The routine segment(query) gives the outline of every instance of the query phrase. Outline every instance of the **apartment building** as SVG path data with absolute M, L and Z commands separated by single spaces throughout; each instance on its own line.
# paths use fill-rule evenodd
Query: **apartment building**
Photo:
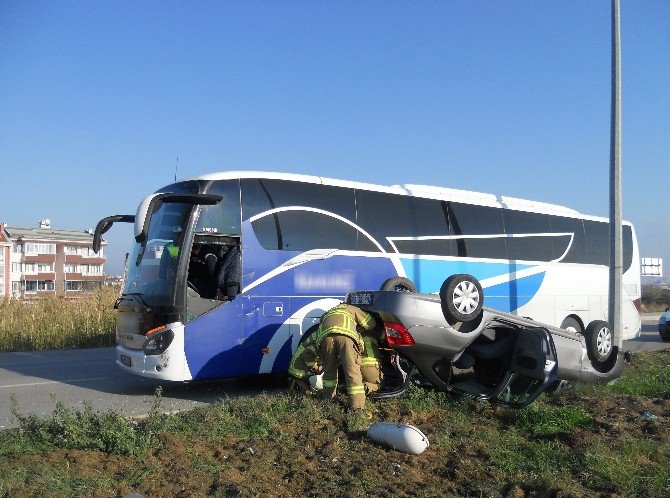
M 10 286 L 9 281 L 8 271 L 6 268 L 6 264 L 10 261 L 11 249 L 11 243 L 4 230 L 0 229 L 0 298 L 2 298 L 9 295 Z M 0 228 L 3 228 L 1 224 Z
M 91 230 L 83 231 L 59 230 L 51 228 L 50 220 L 41 220 L 37 228 L 8 227 L 5 223 L 0 224 L 0 247 L 2 254 L 0 261 L 0 276 L 1 287 L 0 296 L 19 297 L 33 297 L 43 295 L 63 295 L 67 297 L 74 297 L 104 283 L 105 278 L 104 271 L 104 247 L 108 244 L 104 240 L 99 254 L 94 253 L 92 248 L 93 234 Z

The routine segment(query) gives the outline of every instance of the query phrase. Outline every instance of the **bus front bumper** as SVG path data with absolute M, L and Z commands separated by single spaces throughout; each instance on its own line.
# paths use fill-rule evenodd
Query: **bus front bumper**
M 116 364 L 123 370 L 136 375 L 151 378 L 172 381 L 184 381 L 192 379 L 184 353 L 183 332 L 183 326 L 174 327 L 174 340 L 162 354 L 148 355 L 141 349 L 133 349 L 120 345 L 116 346 Z

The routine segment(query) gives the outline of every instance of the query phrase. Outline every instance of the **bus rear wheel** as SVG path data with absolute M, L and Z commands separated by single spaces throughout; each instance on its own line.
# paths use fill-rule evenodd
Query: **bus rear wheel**
M 579 321 L 571 316 L 567 316 L 562 322 L 560 328 L 562 329 L 581 334 L 583 334 L 583 329 Z

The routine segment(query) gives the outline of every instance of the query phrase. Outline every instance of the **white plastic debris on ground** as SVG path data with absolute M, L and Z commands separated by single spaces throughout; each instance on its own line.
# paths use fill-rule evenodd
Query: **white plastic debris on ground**
M 426 436 L 417 428 L 408 424 L 384 422 L 373 423 L 368 430 L 368 437 L 374 441 L 392 448 L 398 451 L 416 455 L 423 453 L 429 447 L 429 442 Z

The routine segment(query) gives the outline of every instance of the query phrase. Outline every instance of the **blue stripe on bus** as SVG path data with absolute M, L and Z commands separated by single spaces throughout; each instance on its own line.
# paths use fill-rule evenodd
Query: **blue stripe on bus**
M 492 286 L 484 289 L 484 305 L 491 308 L 506 312 L 513 312 L 528 303 L 535 295 L 539 289 L 544 279 L 545 272 L 540 273 Z
M 469 274 L 480 280 L 509 274 L 515 271 L 519 271 L 530 267 L 530 265 L 524 265 L 505 263 L 497 263 L 466 261 L 401 258 L 402 264 L 408 278 L 416 285 L 418 292 L 427 293 L 437 293 L 445 279 L 451 275 L 465 273 Z

